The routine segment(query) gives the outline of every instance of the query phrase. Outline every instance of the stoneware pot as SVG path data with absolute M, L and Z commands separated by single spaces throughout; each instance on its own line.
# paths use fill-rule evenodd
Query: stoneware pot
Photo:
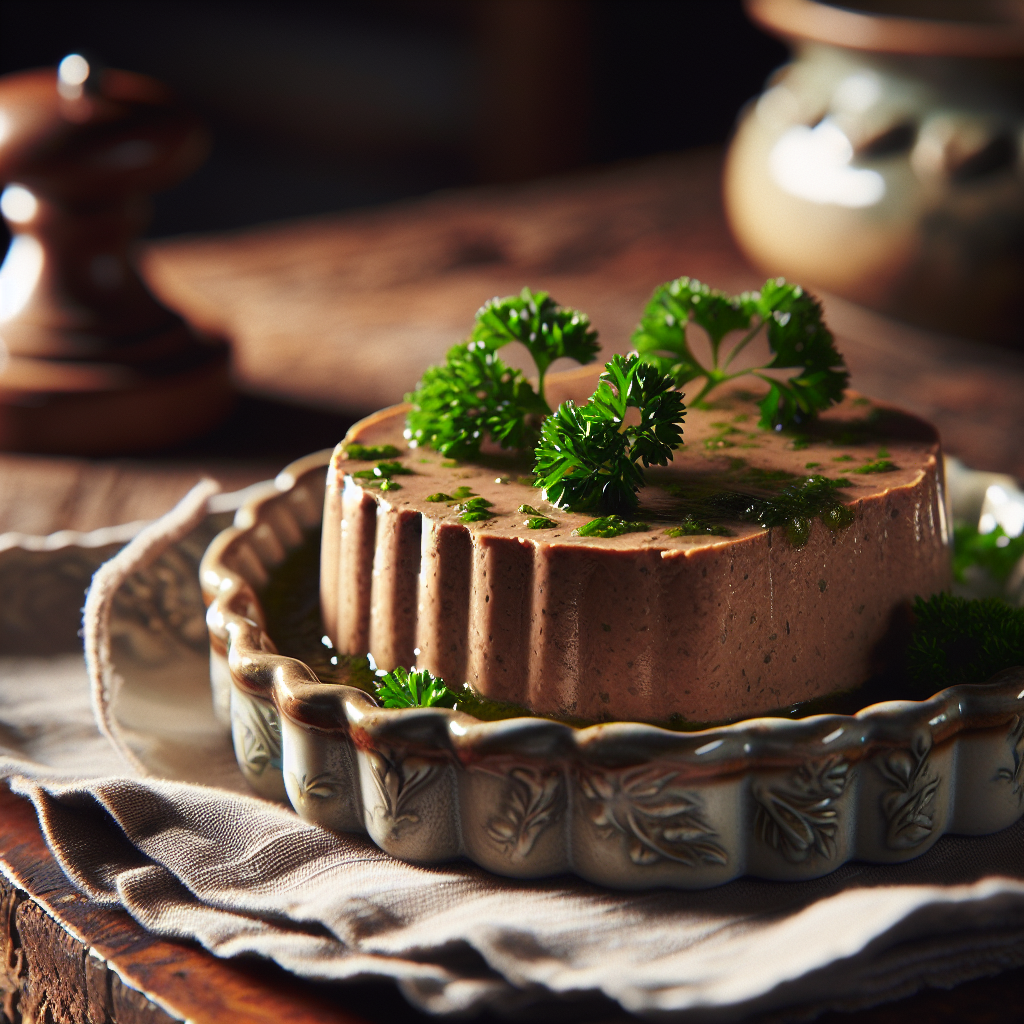
M 729 151 L 724 182 L 726 210 L 737 240 L 752 260 L 769 271 L 823 288 L 898 318 L 946 333 L 1024 348 L 1024 6 L 983 0 L 852 0 L 841 8 L 808 0 L 746 0 L 750 18 L 791 45 L 794 59 L 773 75 L 765 92 L 744 112 Z
M 487 722 L 444 708 L 386 710 L 358 687 L 321 682 L 307 663 L 280 655 L 265 626 L 264 604 L 281 585 L 317 592 L 316 555 L 330 451 L 300 459 L 278 475 L 276 492 L 243 505 L 233 525 L 217 536 L 203 558 L 200 576 L 208 609 L 214 701 L 222 721 L 231 728 L 238 765 L 254 790 L 268 799 L 287 800 L 304 819 L 335 830 L 367 833 L 383 850 L 409 861 L 431 863 L 463 856 L 498 874 L 529 879 L 568 872 L 616 888 L 708 888 L 745 874 L 784 881 L 824 875 L 850 859 L 897 863 L 920 855 L 945 832 L 979 835 L 1004 829 L 1024 814 L 1024 668 L 1010 669 L 986 683 L 950 688 L 925 701 L 894 701 L 874 705 L 852 716 L 820 715 L 803 719 L 761 718 L 687 734 L 627 721 L 578 728 L 537 717 Z M 308 548 L 311 580 L 274 572 Z

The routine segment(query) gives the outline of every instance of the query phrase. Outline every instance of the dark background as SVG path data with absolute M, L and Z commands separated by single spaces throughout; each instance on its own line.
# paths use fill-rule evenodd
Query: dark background
M 322 213 L 422 194 L 436 189 L 527 178 L 726 140 L 742 105 L 786 57 L 785 47 L 752 27 L 737 0 L 268 0 L 98 0 L 66 4 L 47 0 L 0 0 L 0 74 L 53 63 L 75 50 L 117 66 L 153 75 L 170 85 L 204 116 L 214 132 L 214 147 L 207 163 L 191 179 L 157 198 L 149 236 L 228 229 L 282 218 Z

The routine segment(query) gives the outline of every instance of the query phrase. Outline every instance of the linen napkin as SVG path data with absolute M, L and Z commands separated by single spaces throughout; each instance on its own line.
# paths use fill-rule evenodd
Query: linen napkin
M 782 884 L 746 878 L 706 891 L 615 892 L 567 876 L 528 882 L 499 878 L 464 862 L 422 868 L 392 859 L 363 837 L 333 833 L 302 822 L 290 809 L 247 795 L 231 756 L 229 739 L 215 721 L 209 691 L 198 587 L 187 584 L 211 530 L 206 487 L 138 537 L 97 576 L 84 627 L 91 679 L 78 659 L 0 659 L 0 776 L 35 805 L 47 841 L 70 880 L 92 900 L 122 907 L 142 925 L 163 936 L 195 940 L 220 957 L 256 953 L 303 977 L 323 980 L 392 979 L 417 1008 L 439 1015 L 493 1008 L 507 1015 L 535 1015 L 547 1002 L 601 995 L 640 1015 L 697 1022 L 734 1022 L 754 1012 L 778 1011 L 781 1019 L 807 1019 L 826 1009 L 852 1010 L 910 994 L 927 985 L 945 987 L 1024 964 L 1024 822 L 990 837 L 945 837 L 919 859 L 900 865 L 848 864 L 816 881 Z

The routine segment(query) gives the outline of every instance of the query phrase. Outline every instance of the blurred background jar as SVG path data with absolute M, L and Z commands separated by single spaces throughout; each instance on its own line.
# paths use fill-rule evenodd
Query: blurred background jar
M 950 334 L 1024 348 L 1024 5 L 1018 0 L 851 0 L 840 8 L 810 0 L 745 0 L 752 21 L 787 41 L 794 58 L 770 78 L 766 90 L 742 116 L 728 155 L 725 173 L 725 204 L 735 235 L 749 257 L 767 270 L 837 294 L 897 318 Z

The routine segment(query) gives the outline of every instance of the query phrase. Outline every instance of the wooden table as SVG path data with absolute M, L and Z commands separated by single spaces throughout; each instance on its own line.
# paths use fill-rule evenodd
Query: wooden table
M 157 516 L 201 477 L 210 474 L 230 490 L 273 475 L 289 458 L 336 442 L 352 419 L 402 398 L 424 368 L 464 336 L 481 301 L 529 284 L 589 313 L 608 351 L 626 351 L 640 309 L 656 284 L 684 273 L 731 292 L 756 287 L 766 276 L 750 268 L 729 238 L 718 196 L 720 152 L 705 150 L 524 186 L 443 194 L 382 209 L 207 238 L 155 243 L 142 257 L 152 287 L 193 322 L 231 338 L 243 398 L 235 415 L 217 432 L 187 447 L 147 459 L 91 460 L 0 455 L 0 530 L 44 534 L 60 529 L 84 530 Z M 390 989 L 337 989 L 300 983 L 265 965 L 218 961 L 194 947 L 149 937 L 123 914 L 92 909 L 69 887 L 44 846 L 29 807 L 0 788 L 0 861 L 18 884 L 0 883 L 0 1020 L 128 1022 L 168 1020 L 167 1014 L 133 990 L 147 990 L 179 1017 L 201 1022 L 417 1020 Z M 826 312 L 852 372 L 852 387 L 917 411 L 939 424 L 948 450 L 972 466 L 1024 475 L 1024 355 L 930 334 L 825 296 Z M 1018 970 L 942 993 L 932 992 L 862 1013 L 820 1018 L 832 1022 L 944 1021 L 1005 1022 L 1018 1019 L 1024 971 Z M 622 1017 L 607 1006 L 593 1009 L 604 1022 Z M 87 947 L 114 965 L 109 970 Z

